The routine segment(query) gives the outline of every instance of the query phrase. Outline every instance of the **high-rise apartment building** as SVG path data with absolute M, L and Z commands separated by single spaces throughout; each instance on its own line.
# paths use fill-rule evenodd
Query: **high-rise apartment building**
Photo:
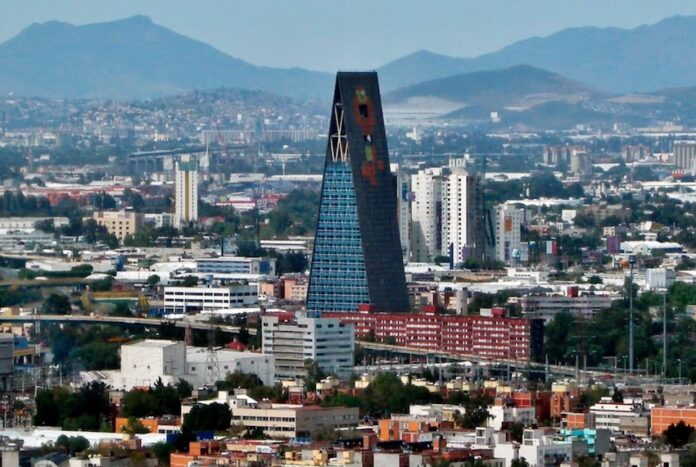
M 411 189 L 413 196 L 411 204 L 411 259 L 415 262 L 432 262 L 435 257 L 442 254 L 442 198 L 443 170 L 439 168 L 430 168 L 421 170 L 411 176 Z
M 406 170 L 399 167 L 398 164 L 392 164 L 392 171 L 394 175 L 397 204 L 397 216 L 399 232 L 403 258 L 405 263 L 411 261 L 411 201 L 412 197 L 411 192 L 411 177 Z
M 180 160 L 176 163 L 175 172 L 175 205 L 174 226 L 178 228 L 189 225 L 197 221 L 198 217 L 198 167 L 196 159 L 189 155 L 183 155 Z
M 354 329 L 352 324 L 344 324 L 335 318 L 315 318 L 303 316 L 298 316 L 290 320 L 283 320 L 276 316 L 263 316 L 262 321 L 262 341 L 263 353 L 275 356 L 276 377 L 280 379 L 293 379 L 305 376 L 307 372 L 305 362 L 310 359 L 316 362 L 319 367 L 329 372 L 343 374 L 350 372 L 354 364 Z
M 482 180 L 480 175 L 472 173 L 460 168 L 455 168 L 450 175 L 443 179 L 442 188 L 442 246 L 443 253 L 452 255 L 452 261 L 455 266 L 469 259 L 481 260 L 484 254 L 483 205 Z
M 307 311 L 313 314 L 329 311 L 356 311 L 361 304 L 368 304 L 379 310 L 409 311 L 397 215 L 397 202 L 393 176 L 390 169 L 379 87 L 376 73 L 339 72 L 337 76 L 331 115 L 328 143 L 307 300 Z
M 693 171 L 696 171 L 696 141 L 688 140 L 682 140 L 680 141 L 674 141 L 673 148 L 674 162 L 677 168 Z
M 510 265 L 520 257 L 521 253 L 521 227 L 524 217 L 524 209 L 509 205 L 502 204 L 495 207 L 495 253 L 496 259 Z

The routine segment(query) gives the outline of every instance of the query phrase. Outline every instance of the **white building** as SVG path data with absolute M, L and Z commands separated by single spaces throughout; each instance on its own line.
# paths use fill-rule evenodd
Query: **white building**
M 507 440 L 505 434 L 491 427 L 478 427 L 476 431 L 474 448 L 493 448 L 495 458 L 504 459 L 507 466 L 511 465 L 512 461 L 524 458 L 530 467 L 543 467 L 560 465 L 564 462 L 569 462 L 572 458 L 572 442 L 555 439 L 554 433 L 543 429 L 524 429 L 522 444 Z
M 198 217 L 198 171 L 197 162 L 195 158 L 189 155 L 183 155 L 180 160 L 176 163 L 175 174 L 175 210 L 173 224 L 176 228 L 188 225 L 197 221 Z
M 276 377 L 280 379 L 295 379 L 303 377 L 306 373 L 304 365 L 306 360 L 313 359 L 323 370 L 338 374 L 348 373 L 352 370 L 354 363 L 354 329 L 352 324 L 343 324 L 336 318 L 315 318 L 303 316 L 298 316 L 292 321 L 281 321 L 275 316 L 265 316 L 263 320 L 263 353 L 275 356 L 276 372 Z
M 676 274 L 675 270 L 663 268 L 650 268 L 646 270 L 646 288 L 650 290 L 663 289 L 669 288 L 676 280 Z
M 496 259 L 509 265 L 516 261 L 516 257 L 521 256 L 521 227 L 524 217 L 524 209 L 505 204 L 496 206 L 495 211 L 495 245 Z
M 451 246 L 454 265 L 464 261 L 468 258 L 482 258 L 484 246 L 483 214 L 481 177 L 456 167 L 449 176 L 444 179 L 442 187 L 442 251 L 448 253 Z
M 222 256 L 214 258 L 199 258 L 195 259 L 197 273 L 220 274 L 248 274 L 276 276 L 276 258 L 249 257 L 229 256 Z
M 411 204 L 411 260 L 415 262 L 431 262 L 437 256 L 441 255 L 442 243 L 442 186 L 443 170 L 438 168 L 422 170 L 411 176 L 411 189 L 413 198 Z
M 500 431 L 504 425 L 508 426 L 513 423 L 521 423 L 525 426 L 529 426 L 536 422 L 536 412 L 534 407 L 511 407 L 499 405 L 494 405 L 488 408 L 490 416 L 486 423 L 487 426 Z
M 201 347 L 187 347 L 184 342 L 167 340 L 146 339 L 121 346 L 121 370 L 116 371 L 82 372 L 83 381 L 101 380 L 111 387 L 117 389 L 130 390 L 137 387 L 150 387 L 160 380 L 165 384 L 175 385 L 182 378 L 195 387 L 213 383 L 218 380 L 224 379 L 227 374 L 237 371 L 257 375 L 265 385 L 273 385 L 275 380 L 275 365 L 273 356 L 250 352 L 241 352 L 228 349 L 215 349 L 215 358 L 210 360 L 208 349 Z M 212 362 L 216 365 L 207 365 Z
M 166 313 L 179 313 L 196 312 L 206 310 L 218 310 L 243 307 L 250 307 L 258 304 L 258 286 L 249 284 L 235 284 L 222 287 L 189 287 L 169 286 L 164 288 L 164 308 Z
M 595 428 L 604 428 L 614 432 L 622 431 L 622 426 L 627 425 L 635 425 L 636 419 L 645 418 L 649 417 L 649 412 L 646 411 L 641 403 L 614 403 L 610 397 L 603 397 L 599 402 L 590 407 L 590 414 L 594 415 L 595 423 Z
M 404 262 L 410 261 L 411 256 L 411 176 L 403 169 L 399 168 L 398 164 L 392 164 L 392 172 L 395 176 L 396 182 L 397 215 L 398 225 L 401 245 Z

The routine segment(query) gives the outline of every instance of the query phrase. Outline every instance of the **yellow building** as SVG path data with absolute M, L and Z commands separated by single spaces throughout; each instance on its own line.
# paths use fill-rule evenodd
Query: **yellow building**
M 123 211 L 98 211 L 93 214 L 93 219 L 100 225 L 106 227 L 107 231 L 116 236 L 119 241 L 123 241 L 127 235 L 135 235 L 142 225 L 142 215 L 136 212 L 121 210 Z

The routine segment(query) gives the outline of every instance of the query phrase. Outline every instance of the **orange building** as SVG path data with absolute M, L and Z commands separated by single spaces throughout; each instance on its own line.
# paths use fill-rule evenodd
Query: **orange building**
M 592 414 L 588 413 L 580 412 L 567 412 L 563 414 L 563 426 L 568 429 L 580 429 L 593 428 L 594 424 L 592 420 Z
M 581 402 L 581 398 L 577 391 L 570 392 L 555 392 L 551 395 L 550 412 L 550 417 L 554 419 L 560 419 L 565 412 L 576 412 Z
M 398 417 L 388 419 L 382 419 L 378 421 L 379 432 L 379 441 L 395 441 L 405 439 L 405 438 L 412 442 L 412 438 L 411 434 L 426 433 L 437 427 L 437 421 L 431 420 L 416 419 L 408 416 Z
M 139 418 L 136 420 L 151 432 L 149 433 L 170 433 L 179 431 L 179 427 L 181 426 L 181 418 L 177 417 L 163 417 L 159 418 L 155 417 L 147 417 L 143 418 Z M 124 417 L 117 417 L 115 421 L 115 433 L 123 433 L 126 429 L 128 425 L 129 419 Z
M 662 407 L 655 407 L 651 409 L 651 435 L 660 435 L 672 424 L 677 424 L 682 421 L 689 426 L 696 427 L 696 408 Z
M 536 419 L 539 421 L 549 419 L 551 410 L 551 392 L 517 391 L 512 393 L 512 398 L 516 407 L 525 408 L 529 408 L 534 407 Z

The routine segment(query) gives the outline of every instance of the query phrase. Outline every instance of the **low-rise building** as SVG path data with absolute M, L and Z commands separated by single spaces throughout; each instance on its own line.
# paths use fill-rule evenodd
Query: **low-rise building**
M 164 307 L 165 313 L 187 313 L 212 310 L 220 310 L 254 306 L 258 304 L 258 285 L 240 283 L 221 287 L 191 287 L 169 286 L 164 288 Z
M 232 425 L 241 425 L 248 430 L 261 429 L 265 435 L 275 438 L 287 438 L 310 437 L 324 431 L 340 428 L 351 428 L 357 426 L 359 419 L 359 408 L 307 406 L 287 404 L 259 403 L 247 406 L 239 405 L 232 410 Z
M 105 227 L 109 233 L 114 235 L 119 241 L 123 241 L 128 235 L 134 235 L 139 231 L 142 226 L 142 214 L 131 211 L 122 210 L 120 211 L 99 211 L 94 213 L 92 218 L 100 225 Z
M 213 258 L 199 258 L 195 259 L 197 273 L 218 274 L 246 274 L 276 276 L 276 258 L 251 257 L 231 256 L 221 256 Z
M 523 314 L 529 316 L 534 316 L 549 321 L 559 312 L 567 312 L 577 316 L 590 318 L 603 309 L 611 308 L 612 298 L 605 295 L 582 295 L 578 296 L 558 295 L 529 295 L 521 298 L 520 302 Z
M 202 347 L 188 347 L 184 342 L 165 340 L 146 339 L 141 341 L 125 344 L 121 348 L 121 371 L 82 372 L 83 381 L 100 380 L 115 389 L 131 390 L 135 388 L 147 388 L 153 386 L 159 379 L 165 384 L 175 384 L 181 379 L 188 381 L 192 386 L 197 387 L 224 379 L 226 375 L 238 371 L 257 375 L 264 384 L 273 385 L 275 381 L 275 365 L 273 356 L 250 352 L 243 352 L 227 349 L 209 349 Z

